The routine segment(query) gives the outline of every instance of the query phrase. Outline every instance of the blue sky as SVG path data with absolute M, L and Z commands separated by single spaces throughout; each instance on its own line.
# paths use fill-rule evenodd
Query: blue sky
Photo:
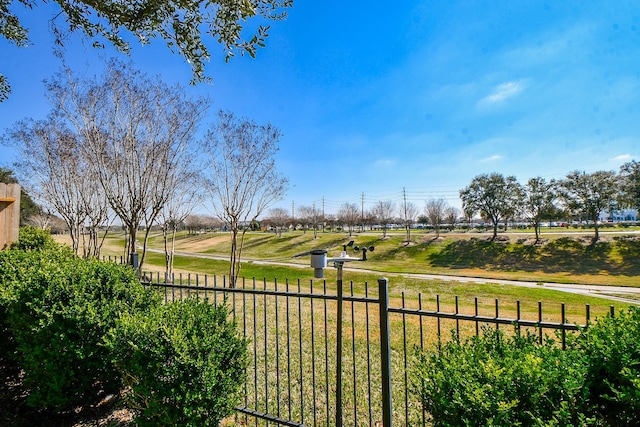
M 211 96 L 211 118 L 218 109 L 227 109 L 260 123 L 271 122 L 284 133 L 277 159 L 280 171 L 289 178 L 291 186 L 280 207 L 324 204 L 329 213 L 345 202 L 365 203 L 365 209 L 379 200 L 402 201 L 403 194 L 420 208 L 428 198 L 443 198 L 459 208 L 458 192 L 478 174 L 496 172 L 517 177 L 522 184 L 531 177 L 560 178 L 572 170 L 616 170 L 625 162 L 640 159 L 640 5 L 632 1 L 546 1 L 405 1 L 392 3 L 379 1 L 296 1 L 286 21 L 272 23 L 266 49 L 260 50 L 256 59 L 238 57 L 225 64 L 222 51 L 211 40 L 212 60 L 206 68 L 214 83 L 187 88 L 190 93 Z M 60 67 L 46 23 L 56 11 L 53 5 L 41 5 L 28 12 L 15 8 L 30 29 L 33 46 L 19 49 L 0 39 L 0 68 L 14 86 L 10 100 L 0 103 L 0 131 L 23 117 L 43 118 L 49 109 L 42 82 Z M 134 45 L 131 58 L 136 66 L 167 81 L 187 84 L 191 69 L 181 57 L 170 54 L 161 42 L 146 47 Z M 117 55 L 112 49 L 96 50 L 75 36 L 66 43 L 66 60 L 79 72 L 99 74 L 104 58 Z M 13 153 L 0 145 L 0 165 L 10 166 Z

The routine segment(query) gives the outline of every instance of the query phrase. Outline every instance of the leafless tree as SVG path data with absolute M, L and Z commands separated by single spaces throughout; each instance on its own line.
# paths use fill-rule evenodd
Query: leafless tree
M 274 228 L 278 236 L 281 237 L 283 231 L 289 224 L 291 219 L 289 213 L 286 209 L 282 208 L 271 208 L 268 213 L 268 221 L 270 225 Z
M 48 209 L 44 209 L 39 213 L 31 216 L 27 222 L 27 224 L 40 229 L 46 230 L 50 229 L 52 217 L 52 212 Z
M 63 234 L 67 232 L 67 227 L 65 221 L 60 218 L 59 217 L 54 215 L 50 218 L 49 223 L 49 228 L 52 234 Z
M 83 199 L 86 216 L 85 223 L 85 228 L 88 232 L 85 240 L 85 234 L 83 234 L 83 251 L 85 257 L 90 257 L 99 258 L 100 254 L 101 248 L 107 236 L 108 231 L 115 218 L 110 208 L 104 189 L 86 167 L 86 175 L 83 184 Z
M 444 215 L 444 222 L 449 225 L 449 231 L 453 231 L 458 220 L 459 214 L 459 210 L 456 208 L 452 206 L 448 206 L 445 208 Z
M 236 118 L 231 112 L 219 111 L 218 120 L 207 133 L 203 143 L 203 152 L 207 157 L 207 166 L 205 173 L 210 184 L 212 204 L 219 218 L 230 226 L 231 238 L 231 245 L 229 279 L 230 286 L 235 287 L 240 270 L 240 263 L 246 227 L 240 227 L 244 224 L 251 224 L 270 206 L 284 196 L 288 181 L 277 171 L 274 157 L 278 150 L 278 142 L 281 136 L 280 131 L 270 124 L 260 126 L 247 118 Z
M 416 205 L 410 202 L 406 202 L 406 198 L 400 206 L 399 210 L 399 214 L 406 231 L 406 240 L 407 244 L 410 243 L 410 233 L 411 227 L 415 222 L 415 220 L 418 214 L 418 209 Z
M 158 219 L 163 235 L 165 258 L 165 278 L 167 282 L 173 277 L 173 267 L 175 255 L 175 244 L 176 234 L 180 225 L 189 217 L 197 205 L 201 203 L 203 196 L 202 191 L 198 190 L 202 187 L 194 184 L 198 182 L 195 171 L 183 171 L 172 176 L 172 182 L 168 184 L 172 190 L 171 194 L 159 214 Z
M 365 210 L 363 218 L 363 223 L 365 226 L 365 230 L 367 225 L 370 229 L 368 230 L 373 230 L 373 226 L 377 223 L 377 217 L 376 217 L 374 208 L 370 208 L 370 209 Z
M 378 201 L 374 207 L 374 213 L 378 222 L 382 229 L 383 234 L 383 238 L 385 238 L 387 234 L 389 222 L 390 224 L 393 219 L 395 210 L 395 204 L 391 201 Z
M 323 220 L 322 215 L 322 211 L 314 204 L 311 206 L 300 206 L 298 210 L 300 216 L 306 224 L 310 225 L 313 230 L 314 234 L 314 240 L 317 236 L 318 230 L 321 225 Z
M 226 231 L 226 224 L 219 218 L 214 216 L 208 215 L 202 215 L 201 217 L 203 226 L 206 231 Z
M 108 208 L 103 192 L 91 173 L 85 159 L 78 153 L 82 138 L 67 127 L 63 121 L 51 115 L 45 120 L 38 121 L 28 120 L 17 123 L 7 136 L 21 153 L 20 169 L 34 188 L 34 192 L 44 207 L 45 211 L 58 213 L 64 220 L 70 233 L 73 249 L 78 255 L 81 241 L 83 245 L 83 256 L 98 257 L 102 243 L 98 237 L 100 228 L 108 225 Z
M 183 222 L 185 227 L 188 231 L 189 234 L 199 234 L 201 230 L 206 230 L 205 218 L 201 215 L 197 215 L 191 214 L 186 217 Z
M 447 208 L 447 203 L 442 199 L 431 199 L 426 202 L 424 210 L 425 214 L 429 220 L 436 234 L 436 237 L 439 237 L 440 229 L 441 224 L 444 222 L 445 209 Z
M 328 214 L 324 214 L 323 219 L 324 224 L 328 227 L 331 232 L 335 232 L 337 224 L 338 224 L 338 220 L 334 214 L 330 214 L 326 213 Z
M 189 149 L 197 126 L 207 106 L 207 101 L 202 99 L 190 100 L 179 86 L 170 87 L 158 78 L 151 78 L 127 65 L 117 61 L 111 61 L 101 79 L 80 79 L 68 70 L 57 75 L 47 86 L 54 108 L 64 119 L 73 124 L 83 140 L 81 153 L 86 157 L 92 173 L 101 184 L 111 207 L 127 229 L 129 254 L 137 253 L 137 237 L 140 226 L 145 225 L 143 248 L 139 268 L 144 264 L 148 237 L 151 226 L 169 198 L 174 175 L 189 169 Z
M 346 202 L 340 206 L 339 210 L 337 215 L 338 221 L 347 226 L 349 231 L 349 236 L 352 236 L 354 227 L 357 226 L 360 219 L 360 211 L 355 203 L 350 203 Z

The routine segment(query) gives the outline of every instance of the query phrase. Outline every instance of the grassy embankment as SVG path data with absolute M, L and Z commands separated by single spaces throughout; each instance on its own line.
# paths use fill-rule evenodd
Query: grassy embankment
M 612 303 L 604 299 L 540 289 L 438 280 L 422 280 L 389 273 L 424 273 L 545 282 L 632 286 L 638 286 L 640 239 L 624 234 L 607 235 L 595 245 L 590 245 L 591 232 L 578 230 L 570 234 L 543 234 L 543 244 L 531 245 L 531 234 L 524 232 L 501 235 L 501 241 L 489 242 L 487 233 L 442 234 L 438 240 L 433 233 L 413 231 L 411 243 L 406 244 L 404 232 L 390 232 L 384 240 L 380 232 L 368 232 L 350 237 L 345 233 L 319 233 L 315 240 L 312 232 L 289 232 L 280 237 L 272 233 L 257 232 L 246 234 L 243 258 L 289 264 L 283 265 L 246 262 L 242 265 L 241 275 L 248 278 L 277 278 L 281 284 L 287 279 L 307 283 L 313 278 L 308 257 L 291 258 L 297 254 L 318 248 L 329 249 L 329 256 L 338 256 L 343 245 L 353 238 L 356 245 L 375 246 L 375 250 L 368 253 L 368 262 L 346 264 L 344 279 L 359 284 L 366 282 L 375 285 L 377 278 L 386 274 L 390 277 L 391 298 L 400 298 L 403 290 L 410 304 L 415 302 L 417 293 L 421 293 L 426 303 L 435 301 L 435 295 L 440 295 L 443 308 L 452 307 L 455 296 L 459 296 L 459 303 L 468 311 L 478 296 L 480 308 L 494 313 L 495 299 L 500 299 L 501 306 L 515 306 L 515 301 L 521 300 L 523 313 L 536 314 L 538 300 L 545 306 L 557 306 L 564 301 L 577 322 L 584 318 L 584 304 L 590 304 L 595 315 L 605 312 Z M 228 235 L 224 233 L 191 235 L 180 233 L 176 242 L 176 251 L 200 254 L 206 256 L 227 257 L 230 247 Z M 228 263 L 221 259 L 202 258 L 178 255 L 175 261 L 175 271 L 215 275 L 227 275 Z M 162 272 L 164 259 L 161 253 L 151 252 L 147 254 L 145 269 Z M 107 241 L 104 253 L 120 254 L 123 240 L 115 235 Z M 329 288 L 335 287 L 335 269 L 330 267 L 324 271 Z M 156 234 L 150 240 L 150 248 L 162 250 L 162 237 Z
M 404 233 L 390 233 L 384 240 L 380 233 L 364 233 L 353 237 L 340 233 L 319 233 L 316 240 L 311 232 L 303 233 L 298 231 L 284 234 L 282 238 L 270 233 L 248 233 L 245 242 L 243 259 L 267 260 L 308 265 L 308 257 L 290 258 L 299 253 L 318 248 L 329 249 L 329 256 L 337 256 L 341 250 L 341 245 L 352 239 L 360 246 L 375 246 L 375 252 L 368 252 L 368 262 L 348 264 L 349 268 L 367 269 L 382 272 L 439 274 L 543 282 L 631 286 L 637 286 L 640 272 L 640 236 L 618 234 L 605 236 L 596 244 L 590 244 L 591 235 L 580 232 L 569 234 L 548 234 L 543 236 L 543 244 L 533 245 L 529 235 L 521 233 L 510 234 L 503 240 L 492 242 L 487 240 L 488 234 L 443 234 L 436 240 L 434 234 L 412 232 L 412 241 L 407 245 Z M 229 241 L 224 234 L 194 235 L 180 234 L 176 246 L 177 251 L 227 256 L 229 252 Z M 160 249 L 162 245 L 159 236 L 150 240 L 151 247 Z M 245 272 L 260 273 L 245 264 Z
M 510 242 L 487 242 L 487 234 L 444 235 L 435 241 L 433 233 L 413 232 L 410 244 L 404 242 L 405 233 L 391 233 L 383 240 L 380 233 L 365 233 L 351 237 L 343 233 L 320 233 L 318 239 L 313 239 L 313 233 L 291 232 L 279 237 L 269 233 L 248 233 L 242 258 L 283 263 L 288 265 L 263 264 L 256 262 L 244 262 L 241 275 L 247 278 L 247 286 L 253 287 L 252 277 L 258 278 L 256 287 L 275 287 L 275 277 L 281 290 L 287 279 L 293 288 L 308 291 L 313 272 L 308 257 L 291 258 L 297 254 L 316 248 L 328 248 L 330 257 L 339 255 L 342 245 L 353 239 L 357 245 L 374 245 L 376 250 L 368 253 L 369 261 L 349 264 L 345 272 L 345 293 L 364 294 L 364 282 L 371 284 L 370 295 L 377 295 L 377 278 L 386 274 L 390 280 L 390 302 L 392 306 L 422 307 L 427 310 L 435 310 L 438 296 L 441 311 L 454 312 L 457 296 L 459 312 L 473 314 L 477 297 L 480 315 L 495 315 L 495 300 L 500 300 L 500 317 L 516 318 L 516 301 L 521 302 L 521 318 L 537 320 L 538 302 L 543 304 L 545 321 L 560 321 L 560 303 L 566 303 L 567 322 L 585 323 L 585 303 L 590 305 L 592 319 L 605 314 L 612 304 L 618 310 L 628 305 L 599 298 L 544 289 L 456 281 L 420 279 L 404 276 L 400 273 L 439 273 L 477 277 L 496 277 L 522 280 L 634 285 L 640 267 L 635 261 L 640 253 L 640 243 L 634 239 L 609 236 L 596 246 L 588 246 L 589 235 L 545 235 L 546 243 L 536 247 L 525 241 L 527 234 L 509 235 Z M 317 301 L 314 306 L 308 301 L 238 296 L 232 303 L 245 318 L 244 327 L 256 343 L 252 352 L 258 360 L 254 368 L 258 378 L 268 378 L 271 406 L 277 399 L 278 375 L 274 366 L 279 362 L 281 368 L 290 364 L 293 373 L 291 405 L 295 416 L 303 407 L 307 416 L 317 413 L 322 420 L 323 410 L 315 411 L 315 402 L 323 402 L 326 389 L 323 378 L 334 371 L 334 355 L 329 355 L 328 364 L 323 363 L 325 352 L 334 348 L 335 304 Z M 355 406 L 361 415 L 368 410 L 364 395 L 372 401 L 374 420 L 379 417 L 379 380 L 369 378 L 363 360 L 370 359 L 376 372 L 379 355 L 376 323 L 371 323 L 371 346 L 364 328 L 358 327 L 366 317 L 376 318 L 375 306 L 367 314 L 365 305 L 347 304 L 345 309 L 343 366 L 346 366 L 344 392 L 347 417 Z M 404 420 L 405 371 L 402 356 L 406 332 L 409 350 L 423 339 L 426 346 L 438 341 L 436 319 L 424 319 L 422 324 L 416 316 L 403 317 L 395 314 L 391 317 L 393 361 L 394 418 Z M 223 258 L 218 259 L 179 255 L 174 263 L 176 272 L 205 274 L 221 276 L 227 274 L 229 243 L 228 235 L 223 233 L 195 235 L 181 233 L 176 243 L 176 251 Z M 326 281 L 314 280 L 314 292 L 321 292 L 325 283 L 329 293 L 335 292 L 336 269 L 330 267 L 325 270 Z M 164 256 L 162 252 L 149 252 L 144 270 L 163 271 Z M 115 234 L 105 245 L 104 253 L 121 255 L 124 239 Z M 445 338 L 456 322 L 442 320 L 441 330 Z M 162 250 L 162 236 L 154 235 L 150 242 L 152 248 Z M 473 323 L 461 323 L 462 334 L 473 333 Z M 288 360 L 281 356 L 289 346 L 298 357 Z M 294 331 L 291 341 L 284 335 L 287 325 Z M 306 374 L 315 370 L 317 383 L 306 378 Z M 315 317 L 315 334 L 310 318 L 311 312 Z M 304 371 L 305 381 L 295 379 Z M 328 388 L 334 387 L 330 374 Z M 412 409 L 410 417 L 420 416 Z M 328 343 L 321 338 L 328 332 Z M 290 307 L 291 319 L 285 316 Z M 417 404 L 410 397 L 412 408 Z M 290 407 L 281 408 L 285 413 Z

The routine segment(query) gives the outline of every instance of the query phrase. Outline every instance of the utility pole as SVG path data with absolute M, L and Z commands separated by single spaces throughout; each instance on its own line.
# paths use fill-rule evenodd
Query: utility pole
M 406 192 L 405 187 L 403 187 L 403 205 L 404 217 L 405 221 L 407 217 L 407 209 Z
M 407 244 L 409 244 L 410 240 L 410 219 L 408 215 L 408 208 L 407 204 L 406 191 L 404 186 L 403 188 L 403 202 L 404 218 L 403 218 L 407 236 Z
M 325 231 L 326 220 L 325 213 L 325 199 L 323 195 L 322 200 L 322 228 L 323 234 Z
M 361 228 L 361 232 L 364 232 L 365 225 L 364 222 L 365 222 L 364 217 L 364 192 L 362 192 L 361 199 L 361 221 L 362 225 Z

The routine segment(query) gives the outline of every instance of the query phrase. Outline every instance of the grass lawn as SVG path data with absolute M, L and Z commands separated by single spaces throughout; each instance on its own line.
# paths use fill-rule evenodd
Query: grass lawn
M 336 293 L 336 269 L 330 266 L 325 271 L 325 279 L 314 279 L 308 256 L 292 258 L 296 254 L 319 248 L 328 249 L 330 256 L 337 256 L 348 241 L 353 239 L 356 245 L 376 246 L 366 262 L 349 263 L 344 272 L 344 295 L 377 297 L 377 281 L 380 276 L 389 276 L 390 305 L 452 313 L 478 314 L 492 318 L 499 307 L 499 317 L 515 319 L 519 315 L 521 319 L 537 320 L 539 303 L 543 308 L 543 321 L 561 322 L 561 304 L 565 303 L 567 323 L 585 324 L 585 304 L 590 306 L 591 320 L 604 315 L 613 307 L 618 311 L 629 304 L 542 288 L 411 278 L 402 273 L 429 273 L 534 280 L 600 283 L 636 285 L 638 242 L 633 237 L 610 236 L 593 247 L 580 234 L 545 236 L 545 245 L 530 245 L 526 234 L 510 235 L 508 241 L 489 242 L 483 234 L 472 233 L 460 235 L 444 234 L 437 240 L 433 234 L 413 232 L 411 243 L 404 242 L 405 234 L 396 231 L 383 240 L 380 233 L 364 233 L 351 237 L 341 233 L 322 233 L 314 240 L 312 232 L 289 232 L 280 237 L 270 233 L 247 233 L 243 258 L 253 260 L 242 264 L 241 276 L 247 279 L 238 286 L 300 290 L 304 293 Z M 246 393 L 248 407 L 271 413 L 292 414 L 292 419 L 322 424 L 333 415 L 335 358 L 336 302 L 293 297 L 233 294 L 228 301 L 241 328 L 250 341 L 251 364 Z M 344 345 L 342 357 L 345 416 L 348 425 L 367 425 L 380 418 L 379 349 L 376 305 L 345 302 L 343 323 Z M 440 333 L 446 341 L 450 331 L 458 328 L 463 336 L 474 334 L 474 322 L 446 320 L 394 313 L 390 315 L 394 420 L 405 425 L 422 417 L 415 396 L 407 393 L 414 346 L 436 346 Z M 177 254 L 175 261 L 176 281 L 198 281 L 202 286 L 206 274 L 210 285 L 215 278 L 219 284 L 228 271 L 229 235 L 222 233 L 191 235 L 181 232 L 176 243 L 176 252 L 221 256 L 222 260 Z M 164 272 L 164 253 L 155 251 L 146 253 L 145 271 Z M 122 255 L 123 237 L 115 234 L 104 245 L 103 254 Z M 149 242 L 152 249 L 163 250 L 162 236 L 154 234 Z M 264 264 L 259 261 L 268 261 L 281 264 Z M 610 282 L 604 278 L 619 279 Z
M 244 246 L 243 258 L 286 262 L 308 265 L 309 257 L 290 258 L 295 255 L 314 249 L 329 249 L 329 256 L 337 256 L 349 240 L 354 240 L 356 245 L 376 247 L 373 252 L 368 252 L 368 263 L 351 263 L 349 267 L 375 270 L 381 272 L 445 274 L 473 277 L 521 280 L 536 282 L 570 283 L 627 286 L 638 286 L 640 271 L 640 234 L 603 234 L 599 242 L 591 244 L 591 231 L 570 229 L 562 234 L 542 233 L 543 243 L 538 245 L 532 244 L 532 234 L 523 232 L 502 234 L 499 241 L 489 241 L 490 233 L 441 234 L 436 240 L 435 234 L 414 230 L 410 242 L 405 242 L 405 232 L 389 232 L 385 239 L 380 232 L 370 232 L 349 236 L 345 233 L 319 233 L 317 239 L 312 238 L 314 233 L 298 231 L 285 233 L 281 238 L 272 233 L 258 232 L 247 233 Z M 214 255 L 227 256 L 230 249 L 229 238 L 225 233 L 192 235 L 180 233 L 176 243 L 176 250 Z M 159 249 L 163 248 L 161 236 L 155 235 L 150 240 L 150 246 Z M 359 254 L 349 252 L 353 257 Z
M 435 235 L 414 231 L 409 245 L 404 240 L 405 232 L 391 232 L 384 240 L 380 233 L 364 233 L 350 237 L 344 233 L 319 233 L 315 240 L 312 232 L 286 232 L 281 238 L 272 233 L 250 232 L 246 235 L 242 258 L 285 263 L 289 265 L 273 265 L 256 262 L 243 262 L 240 274 L 248 280 L 266 278 L 271 286 L 276 278 L 281 285 L 287 280 L 293 283 L 299 279 L 304 286 L 313 280 L 313 271 L 309 266 L 309 257 L 291 258 L 297 254 L 320 248 L 329 249 L 329 256 L 337 256 L 350 239 L 357 245 L 375 246 L 375 250 L 368 253 L 368 261 L 346 264 L 344 280 L 354 283 L 354 292 L 360 292 L 365 281 L 375 288 L 379 277 L 389 274 L 392 303 L 399 305 L 404 292 L 406 305 L 417 305 L 420 293 L 423 305 L 434 309 L 438 295 L 442 310 L 454 311 L 456 295 L 460 312 L 473 313 L 476 296 L 481 314 L 494 315 L 495 301 L 499 299 L 500 315 L 515 317 L 516 302 L 521 301 L 522 317 L 537 319 L 538 302 L 542 302 L 552 321 L 559 321 L 560 303 L 567 304 L 567 316 L 571 322 L 583 323 L 585 318 L 585 304 L 590 304 L 592 317 L 605 314 L 611 305 L 621 308 L 627 305 L 599 298 L 544 289 L 438 280 L 422 280 L 388 273 L 433 273 L 488 278 L 635 286 L 640 263 L 629 261 L 640 252 L 640 242 L 631 237 L 613 236 L 591 247 L 582 233 L 574 236 L 558 235 L 547 239 L 544 245 L 532 245 L 520 237 L 505 241 L 489 242 L 486 234 L 473 233 L 454 235 L 441 234 L 441 238 L 434 239 Z M 216 233 L 192 235 L 180 233 L 176 242 L 176 251 L 226 257 L 230 248 L 228 234 Z M 174 268 L 177 273 L 195 273 L 222 276 L 228 274 L 228 261 L 177 255 Z M 164 257 L 162 253 L 148 252 L 144 270 L 163 271 Z M 328 289 L 335 289 L 336 270 L 330 266 L 324 271 Z M 163 249 L 162 235 L 156 234 L 150 238 L 150 248 Z M 107 247 L 121 253 L 120 239 L 114 236 L 115 245 Z M 368 269 L 376 272 L 359 272 L 353 269 Z M 360 256 L 350 249 L 349 255 Z

